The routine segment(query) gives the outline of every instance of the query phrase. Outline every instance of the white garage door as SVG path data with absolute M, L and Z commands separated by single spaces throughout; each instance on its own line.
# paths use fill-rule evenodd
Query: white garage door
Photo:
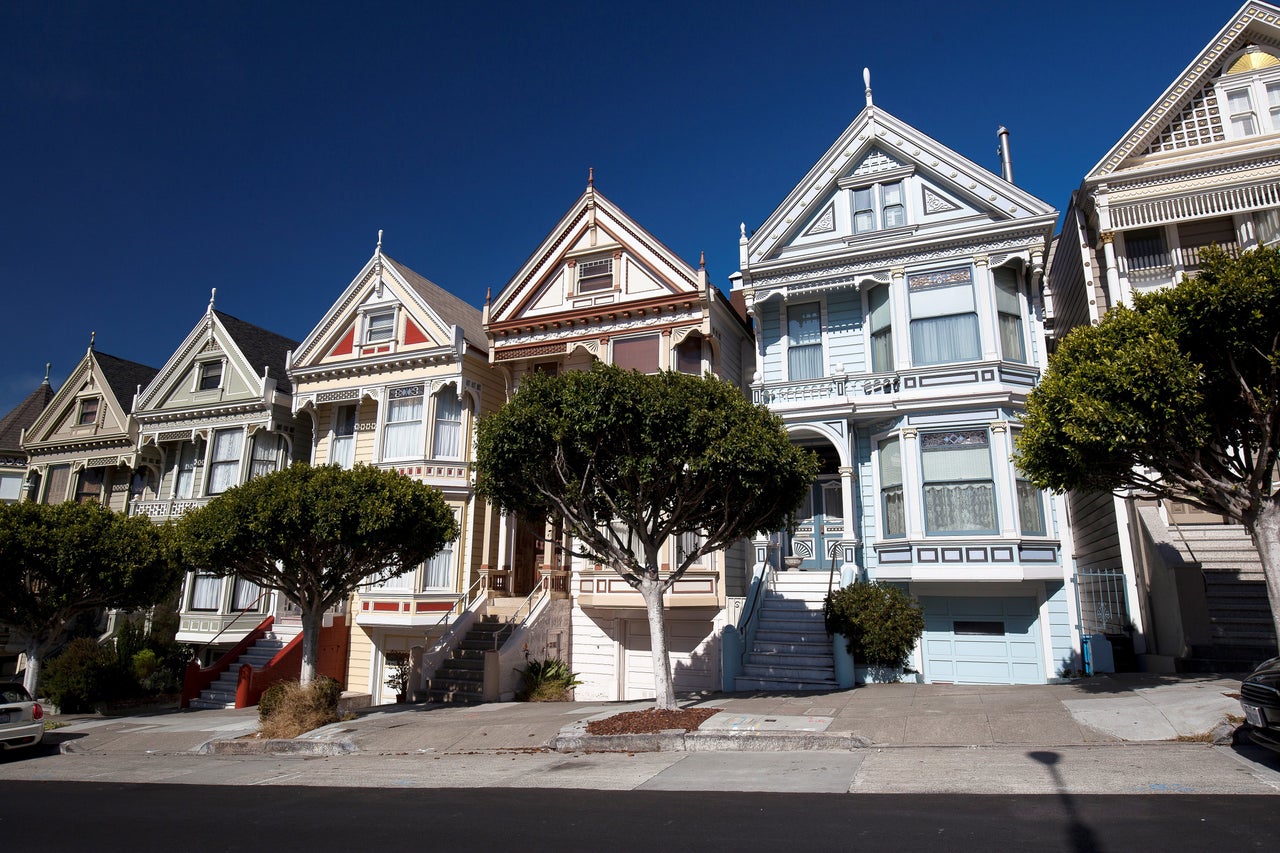
M 963 597 L 921 596 L 920 601 L 924 609 L 926 626 L 923 641 L 925 679 L 930 682 L 1013 684 L 1031 684 L 1044 683 L 1037 601 L 1029 597 Z

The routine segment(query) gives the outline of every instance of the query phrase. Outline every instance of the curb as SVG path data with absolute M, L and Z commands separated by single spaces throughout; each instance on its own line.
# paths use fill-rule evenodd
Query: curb
M 647 734 L 615 735 L 590 735 L 585 733 L 585 727 L 575 726 L 564 729 L 551 741 L 550 748 L 558 752 L 730 752 L 809 751 L 848 751 L 874 746 L 870 739 L 848 732 L 707 732 L 672 730 Z
M 195 751 L 203 755 L 222 755 L 233 756 L 256 755 L 289 756 L 287 755 L 336 756 L 356 753 L 359 748 L 349 739 L 327 740 L 259 739 L 245 738 L 216 739 L 205 742 Z

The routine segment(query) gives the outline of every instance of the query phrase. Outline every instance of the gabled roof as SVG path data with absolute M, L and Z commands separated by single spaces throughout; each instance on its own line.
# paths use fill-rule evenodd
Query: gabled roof
M 55 394 L 47 378 L 26 398 L 0 420 L 0 451 L 8 452 L 19 451 L 22 431 L 31 426 L 43 411 Z
M 93 350 L 92 354 L 105 380 L 123 413 L 128 414 L 131 410 L 135 395 L 140 388 L 145 388 L 156 375 L 158 369 Z
M 1220 74 L 1227 59 L 1250 43 L 1260 43 L 1275 47 L 1280 46 L 1280 8 L 1255 0 L 1249 0 L 1242 7 L 1118 142 L 1086 175 L 1086 181 L 1100 179 L 1121 169 L 1130 158 L 1143 155 L 1171 125 L 1185 120 L 1193 124 L 1200 122 L 1203 117 L 1196 115 L 1196 101 L 1202 98 L 1206 85 Z M 1188 111 L 1193 114 L 1183 116 Z
M 421 298 L 423 302 L 431 307 L 445 324 L 458 326 L 463 332 L 467 342 L 483 350 L 487 345 L 481 318 L 480 310 L 422 276 L 406 266 L 383 254 L 382 259 L 398 273 L 408 286 L 412 288 Z
M 550 271 L 595 228 L 603 235 L 603 242 L 632 252 L 661 278 L 665 286 L 678 293 L 699 293 L 703 290 L 702 277 L 698 271 L 596 189 L 593 180 L 525 261 L 518 271 L 492 300 L 487 312 L 487 322 L 492 323 L 515 319 L 533 299 Z
M 254 367 L 260 377 L 263 367 L 269 367 L 271 377 L 275 379 L 277 389 L 286 393 L 292 391 L 287 371 L 287 355 L 299 346 L 298 342 L 239 319 L 220 311 L 213 311 L 248 362 Z
M 870 158 L 882 159 L 885 173 L 909 169 L 927 177 L 941 191 L 936 200 L 942 207 L 959 203 L 997 224 L 1057 215 L 1052 206 L 956 152 L 879 107 L 868 103 L 784 200 L 747 241 L 747 266 L 770 260 L 814 224 L 814 217 L 821 214 L 843 182 L 852 179 L 856 170 Z

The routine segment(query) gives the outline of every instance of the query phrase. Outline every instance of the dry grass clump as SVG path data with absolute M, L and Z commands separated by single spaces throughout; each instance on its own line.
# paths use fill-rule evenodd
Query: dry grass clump
M 259 704 L 260 726 L 260 737 L 275 739 L 291 739 L 307 732 L 338 721 L 337 702 L 341 689 L 337 682 L 321 676 L 306 686 L 294 681 L 282 682 L 272 686 L 262 697 Z

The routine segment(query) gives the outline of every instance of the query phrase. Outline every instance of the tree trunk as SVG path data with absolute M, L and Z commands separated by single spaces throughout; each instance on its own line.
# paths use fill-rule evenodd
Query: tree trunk
M 662 710 L 675 709 L 674 687 L 668 652 L 664 608 L 664 592 L 661 580 L 645 578 L 640 583 L 639 590 L 645 602 L 650 631 L 651 650 L 655 684 L 655 708 Z
M 23 685 L 32 696 L 38 698 L 37 690 L 42 656 L 41 644 L 37 639 L 33 638 L 28 641 L 25 649 L 26 661 L 23 681 Z
M 1280 640 L 1280 502 L 1265 500 L 1250 530 L 1263 567 L 1273 624 L 1278 643 Z
M 300 677 L 300 682 L 305 685 L 309 683 L 315 679 L 317 672 L 319 637 L 322 625 L 323 615 L 323 608 L 317 608 L 313 606 L 302 606 L 301 611 L 301 618 L 303 635 L 302 644 L 302 657 Z

